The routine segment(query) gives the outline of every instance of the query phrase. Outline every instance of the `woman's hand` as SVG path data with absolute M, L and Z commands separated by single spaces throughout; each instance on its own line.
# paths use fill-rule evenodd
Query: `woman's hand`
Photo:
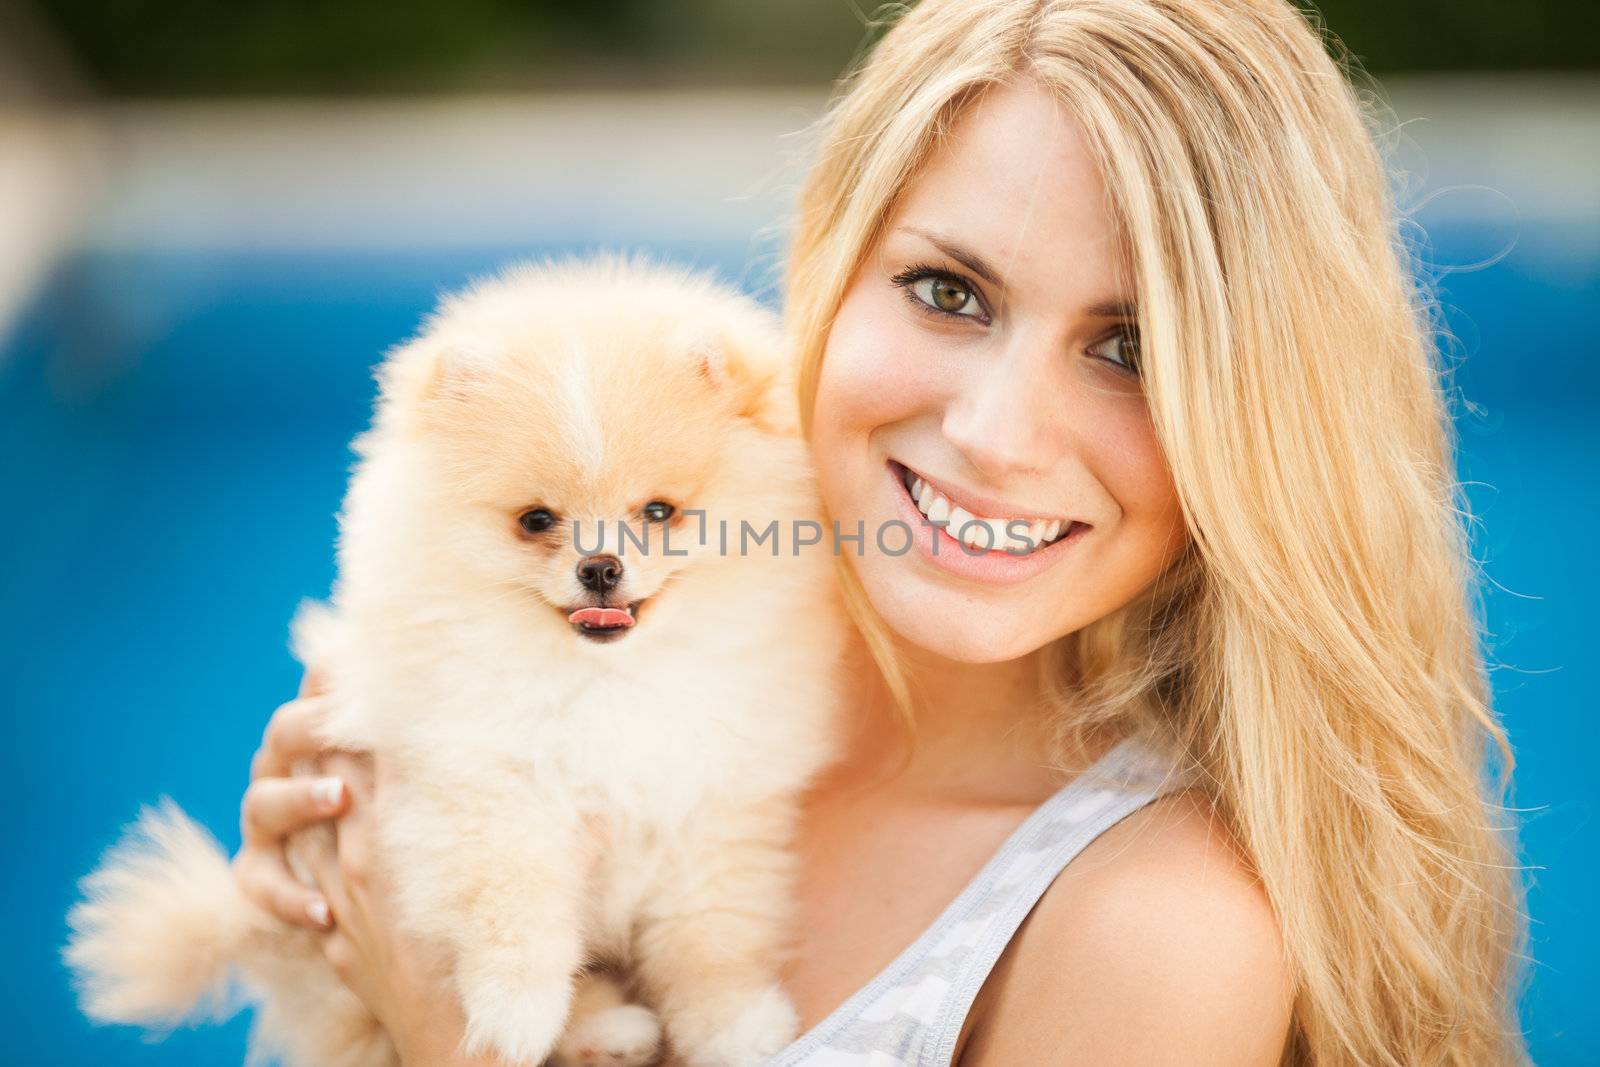
M 322 937 L 324 953 L 333 969 L 381 1022 L 405 1064 L 487 1067 L 501 1062 L 492 1057 L 472 1058 L 459 1051 L 466 1024 L 444 960 L 436 952 L 404 935 L 395 919 L 387 865 L 374 858 L 373 798 L 384 783 L 384 764 L 365 755 L 333 751 L 323 759 L 323 770 L 340 778 L 347 785 L 348 807 L 337 823 L 336 844 L 323 836 L 307 842 L 302 853 L 330 906 L 334 924 Z
M 241 817 L 243 844 L 234 862 L 235 878 L 248 898 L 283 921 L 321 932 L 324 952 L 332 968 L 383 1025 L 404 1063 L 453 1067 L 494 1067 L 498 1060 L 466 1058 L 458 1051 L 465 1024 L 445 970 L 426 951 L 399 935 L 389 909 L 391 895 L 380 865 L 371 864 L 374 765 L 369 756 L 321 750 L 312 731 L 326 704 L 318 677 L 308 672 L 298 697 L 276 709 L 252 763 L 252 782 L 246 794 Z M 314 876 L 317 888 L 303 886 L 290 871 L 285 852 L 286 839 L 299 831 L 340 815 L 335 835 L 308 835 L 295 846 Z M 319 777 L 292 777 L 293 769 L 304 762 L 321 766 Z
M 244 894 L 262 909 L 285 922 L 317 929 L 328 929 L 330 922 L 329 904 L 321 892 L 298 883 L 286 861 L 284 843 L 290 834 L 343 813 L 348 803 L 348 791 L 338 777 L 290 777 L 294 767 L 321 755 L 312 730 L 325 705 L 319 678 L 308 671 L 297 698 L 280 706 L 270 718 L 261 746 L 252 760 L 250 785 L 244 797 L 241 815 L 242 846 L 233 863 L 234 876 Z

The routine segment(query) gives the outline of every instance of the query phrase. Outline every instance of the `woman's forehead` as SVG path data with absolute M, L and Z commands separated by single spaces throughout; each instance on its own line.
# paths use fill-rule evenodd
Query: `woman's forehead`
M 956 259 L 980 277 L 1011 292 L 1070 289 L 1092 303 L 1132 302 L 1122 283 L 1129 277 L 1114 210 L 1096 159 L 1072 114 L 1054 97 L 1033 83 L 994 88 L 962 112 L 901 196 L 884 235 L 886 252 L 921 245 Z

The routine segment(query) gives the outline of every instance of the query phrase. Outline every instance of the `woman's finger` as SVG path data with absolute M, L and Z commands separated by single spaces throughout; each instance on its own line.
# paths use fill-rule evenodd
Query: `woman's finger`
M 331 924 L 330 908 L 323 894 L 298 882 L 279 853 L 251 849 L 241 854 L 234 867 L 236 881 L 247 899 L 284 922 L 317 930 L 327 930 Z
M 371 754 L 334 751 L 327 756 L 328 769 L 344 777 L 350 794 L 347 810 L 335 824 L 338 865 L 346 896 L 364 893 L 373 877 L 375 827 L 371 819 L 374 809 L 376 778 L 376 762 Z
M 324 696 L 310 696 L 295 699 L 279 706 L 274 712 L 265 731 L 262 744 L 252 761 L 251 779 L 288 776 L 298 761 L 315 756 L 322 747 L 313 730 L 328 706 Z
M 373 827 L 370 816 L 373 809 L 372 758 L 365 754 L 334 752 L 329 757 L 330 768 L 345 776 L 349 784 L 350 800 L 346 811 L 334 825 L 336 848 L 336 860 L 341 894 L 347 898 L 365 892 L 373 873 L 372 864 Z
M 374 794 L 376 761 L 370 753 L 333 749 L 325 751 L 321 766 L 325 773 L 341 777 L 346 783 L 350 794 L 354 799 L 365 800 Z
M 314 669 L 308 668 L 302 678 L 298 693 L 299 697 L 304 698 L 323 694 L 326 690 L 325 678 L 321 672 Z
M 355 942 L 336 927 L 321 939 L 324 958 L 341 981 L 360 997 L 365 999 L 362 979 L 364 978 L 363 956 Z
M 353 894 L 359 893 L 361 876 L 358 871 L 354 883 L 346 866 L 350 863 L 352 846 L 345 839 L 345 835 L 336 831 L 332 833 L 315 832 L 301 835 L 292 840 L 288 847 L 293 850 L 296 862 L 309 876 L 329 911 L 325 930 L 348 928 L 351 924 L 360 927 L 360 918 L 355 909 L 360 907 Z
M 347 807 L 349 796 L 344 780 L 336 776 L 313 777 L 279 777 L 263 778 L 253 782 L 246 791 L 241 809 L 241 833 L 245 842 L 275 846 L 290 834 L 316 822 L 335 817 Z

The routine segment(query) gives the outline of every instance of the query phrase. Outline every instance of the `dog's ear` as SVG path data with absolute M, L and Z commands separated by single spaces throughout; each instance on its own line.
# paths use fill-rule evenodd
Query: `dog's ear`
M 396 418 L 407 423 L 426 418 L 428 412 L 450 407 L 452 402 L 470 399 L 489 375 L 487 361 L 469 346 L 424 335 L 392 351 L 377 370 L 382 405 Z
M 799 426 L 796 396 L 781 341 L 775 330 L 762 328 L 746 330 L 727 329 L 697 336 L 690 341 L 697 373 L 719 393 L 726 396 L 737 414 L 752 421 L 765 432 L 784 435 L 797 434 Z

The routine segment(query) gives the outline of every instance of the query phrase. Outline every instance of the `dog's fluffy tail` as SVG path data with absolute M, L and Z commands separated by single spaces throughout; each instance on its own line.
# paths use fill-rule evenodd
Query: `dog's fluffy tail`
M 257 921 L 255 910 L 240 893 L 219 843 L 165 797 L 156 808 L 147 807 L 81 885 L 85 899 L 72 908 L 67 921 L 73 933 L 62 955 L 76 977 L 81 1007 L 93 1020 L 168 1029 L 190 1019 L 231 1015 L 228 970 Z

